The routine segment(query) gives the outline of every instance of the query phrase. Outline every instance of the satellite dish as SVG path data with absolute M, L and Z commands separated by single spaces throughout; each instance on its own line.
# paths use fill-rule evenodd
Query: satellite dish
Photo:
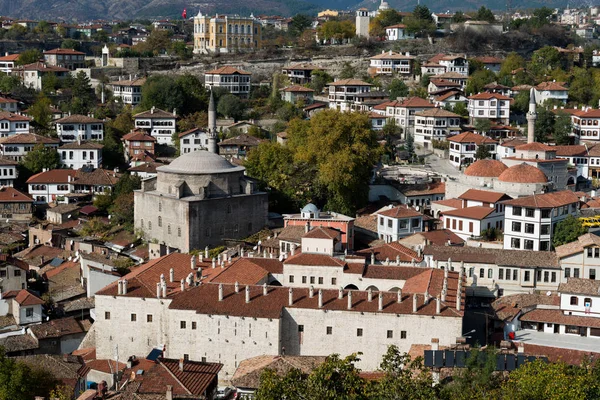
M 547 291 L 546 294 L 549 298 L 550 297 L 552 293 L 550 292 L 552 291 Z

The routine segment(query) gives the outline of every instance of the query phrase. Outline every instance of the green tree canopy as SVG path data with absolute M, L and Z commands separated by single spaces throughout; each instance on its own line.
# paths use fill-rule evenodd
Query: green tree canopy
M 19 65 L 25 65 L 37 62 L 43 58 L 43 54 L 42 53 L 39 49 L 33 48 L 32 49 L 28 49 L 23 51 L 24 52 L 19 53 L 19 57 L 16 63 Z
M 387 87 L 387 91 L 389 92 L 389 96 L 390 100 L 394 100 L 400 97 L 405 97 L 408 95 L 409 91 L 408 87 L 403 80 L 396 78 L 391 81 Z
M 391 9 L 383 10 L 375 17 L 370 20 L 369 30 L 370 36 L 383 38 L 386 37 L 386 32 L 385 28 L 389 26 L 395 25 L 401 23 L 403 19 L 402 15 L 398 11 Z
M 541 143 L 546 142 L 553 133 L 554 126 L 555 120 L 555 114 L 551 111 L 544 108 L 537 108 L 537 118 L 535 126 L 535 140 Z
M 494 73 L 487 69 L 481 69 L 476 71 L 471 75 L 469 77 L 465 88 L 465 92 L 469 95 L 479 93 L 484 91 L 484 86 L 495 81 L 496 77 Z
M 148 78 L 142 88 L 142 101 L 138 107 L 142 110 L 148 110 L 153 106 L 166 111 L 170 112 L 174 110 L 180 115 L 185 115 L 206 109 L 208 104 L 208 94 L 199 80 L 191 74 L 187 74 L 176 77 L 167 75 L 156 75 Z
M 35 128 L 37 132 L 43 135 L 47 135 L 51 132 L 50 128 L 50 124 L 53 120 L 53 116 L 50 108 L 52 104 L 50 100 L 41 92 L 37 96 L 35 101 L 29 109 L 29 114 L 33 119 L 32 124 Z
M 554 141 L 558 145 L 568 145 L 570 142 L 570 135 L 572 132 L 572 123 L 571 116 L 565 112 L 561 112 L 555 117 L 554 128 L 552 133 Z
M 314 89 L 316 94 L 321 94 L 328 83 L 333 82 L 333 77 L 325 71 L 321 70 L 314 70 L 311 74 L 311 79 L 310 88 Z
M 414 9 L 412 15 L 404 19 L 404 23 L 408 32 L 413 33 L 416 35 L 424 36 L 431 35 L 437 28 L 432 17 L 431 12 L 427 6 L 421 5 L 417 5 Z
M 245 110 L 245 105 L 242 100 L 238 97 L 229 93 L 219 98 L 217 107 L 217 111 L 221 114 L 229 118 L 233 118 L 235 122 L 236 121 L 242 118 L 244 114 Z
M 351 63 L 346 61 L 343 66 L 338 78 L 341 79 L 351 79 L 355 77 L 357 73 L 356 68 L 352 66 L 352 64 Z
M 475 16 L 475 19 L 479 21 L 486 21 L 492 23 L 496 21 L 493 12 L 489 9 L 484 6 L 481 6 L 478 10 Z
M 60 163 L 60 158 L 58 152 L 54 149 L 46 147 L 42 144 L 39 144 L 22 159 L 22 166 L 32 175 L 41 172 L 44 168 L 49 169 L 54 169 L 59 167 Z
M 288 31 L 293 37 L 297 37 L 301 35 L 306 29 L 311 27 L 312 23 L 312 18 L 304 14 L 296 14 L 292 19 L 289 25 Z
M 554 233 L 553 240 L 554 248 L 564 244 L 570 243 L 577 240 L 577 238 L 587 232 L 587 230 L 576 217 L 568 216 L 567 218 L 557 224 Z

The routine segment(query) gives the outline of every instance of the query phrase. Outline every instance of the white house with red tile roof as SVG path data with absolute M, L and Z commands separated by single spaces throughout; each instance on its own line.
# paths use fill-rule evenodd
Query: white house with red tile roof
M 20 290 L 12 290 L 1 294 L 0 301 L 0 316 L 5 316 L 9 314 L 13 316 L 17 325 L 21 326 L 29 324 L 42 322 L 42 306 L 45 302 L 27 289 L 22 289 Z
M 418 112 L 435 107 L 435 105 L 427 100 L 417 97 L 410 97 L 400 100 L 395 100 L 383 103 L 374 107 L 374 111 L 384 114 L 388 118 L 394 118 L 396 124 L 402 128 L 405 135 L 408 133 L 414 134 L 415 114 Z
M 293 84 L 297 84 L 302 85 L 311 82 L 311 76 L 313 71 L 324 69 L 315 65 L 307 64 L 294 64 L 287 66 L 282 67 L 282 74 L 287 76 Z
M 371 84 L 358 79 L 341 79 L 327 84 L 329 88 L 329 107 L 341 111 L 354 111 L 359 105 L 364 98 L 364 96 L 370 92 L 372 86 Z
M 58 150 L 60 157 L 60 162 L 63 167 L 69 168 L 77 170 L 85 167 L 94 169 L 101 168 L 103 159 L 102 154 L 103 145 L 96 142 L 78 142 L 66 143 L 59 147 Z
M 481 237 L 488 230 L 492 228 L 501 231 L 503 228 L 504 212 L 497 212 L 497 208 L 488 206 L 470 206 L 472 207 L 461 208 L 442 212 L 442 219 L 444 228 L 450 230 L 463 239 L 474 238 Z
M 18 110 L 18 106 L 19 102 L 16 100 L 11 98 L 5 97 L 0 97 L 0 110 L 11 113 L 16 113 Z
M 0 293 L 3 293 L 11 291 L 19 291 L 23 289 L 27 289 L 27 272 L 29 271 L 29 267 L 26 262 L 20 260 L 20 259 L 4 254 L 0 254 L 0 278 L 3 278 L 0 282 Z
M 57 66 L 47 65 L 42 62 L 38 62 L 34 63 L 16 67 L 13 72 L 13 73 L 20 78 L 25 86 L 38 91 L 42 90 L 43 84 L 43 77 L 50 74 L 57 77 L 59 79 L 65 79 L 69 74 L 69 69 Z
M 124 104 L 129 104 L 133 106 L 137 105 L 141 102 L 142 98 L 142 87 L 146 81 L 146 78 L 131 78 L 127 80 L 121 80 L 119 76 L 119 80 L 110 82 L 109 84 L 112 89 L 114 98 L 120 98 Z
M 208 136 L 206 131 L 202 129 L 198 128 L 194 128 L 178 134 L 179 138 L 180 154 L 184 154 L 195 151 L 199 150 L 203 150 L 207 149 L 208 145 Z
M 541 105 L 547 100 L 555 100 L 566 104 L 568 97 L 568 88 L 563 85 L 565 84 L 554 81 L 550 81 L 546 82 L 543 82 L 535 86 L 535 97 L 537 105 Z
M 447 81 L 460 85 L 459 89 L 464 90 L 466 86 L 468 80 L 468 76 L 457 72 L 445 72 L 437 75 L 431 76 L 430 81 L 436 80 Z
M 46 147 L 57 149 L 60 142 L 58 139 L 52 138 L 31 133 L 23 133 L 1 138 L 0 139 L 0 153 L 4 157 L 16 161 L 20 161 L 32 150 L 38 145 L 42 145 Z
M 459 103 L 467 104 L 468 100 L 462 91 L 458 89 L 447 89 L 437 92 L 430 92 L 430 100 L 438 107 L 444 108 L 449 105 L 453 107 Z
M 600 110 L 587 107 L 583 107 L 580 109 L 576 108 L 572 109 L 560 108 L 556 108 L 552 111 L 556 114 L 565 113 L 570 114 L 573 128 L 572 136 L 576 136 L 581 141 L 600 141 Z
M 415 113 L 415 118 L 414 141 L 426 148 L 432 148 L 432 141 L 446 141 L 447 137 L 460 132 L 461 118 L 459 115 L 441 108 L 431 108 L 426 110 Z
M 22 115 L 4 111 L 0 111 L 0 138 L 3 138 L 23 133 L 29 133 L 30 128 L 30 124 L 31 118 Z
M 85 67 L 85 53 L 73 49 L 69 49 L 55 48 L 57 49 L 49 50 L 44 52 L 44 60 L 48 65 L 58 67 L 66 68 L 70 70 L 74 70 Z
M 474 59 L 482 63 L 484 67 L 485 68 L 497 74 L 500 72 L 501 65 L 504 60 L 502 58 L 490 56 L 483 56 L 479 57 L 475 57 Z
M 0 72 L 2 72 L 8 75 L 11 74 L 16 65 L 16 63 L 19 57 L 19 54 L 8 54 L 7 52 L 7 54 L 1 57 L 0 58 Z
M 407 77 L 413 75 L 413 65 L 415 61 L 415 57 L 410 55 L 408 52 L 404 54 L 402 53 L 394 52 L 390 50 L 389 52 L 381 51 L 383 52 L 370 58 L 370 65 L 368 71 L 371 76 L 380 75 L 386 75 L 403 76 Z
M 230 66 L 224 66 L 222 67 L 205 72 L 204 76 L 205 80 L 205 87 L 212 89 L 215 88 L 223 88 L 232 94 L 245 98 L 247 97 L 250 91 L 251 84 L 250 83 L 252 73 Z
M 385 240 L 387 243 L 396 241 L 403 237 L 411 235 L 417 232 L 424 231 L 423 214 L 407 206 L 399 206 L 395 207 L 390 205 L 376 212 L 378 220 L 378 234 L 379 238 Z
M 571 215 L 576 217 L 579 206 L 579 198 L 569 189 L 556 192 L 552 192 L 513 199 L 504 202 L 506 207 L 505 212 L 504 249 L 547 251 L 552 250 L 552 239 L 557 223 Z
M 156 138 L 158 144 L 172 145 L 172 135 L 177 131 L 177 110 L 170 112 L 158 109 L 153 106 L 151 109 L 134 115 L 134 124 L 136 129 L 144 129 L 152 136 Z
M 104 121 L 85 115 L 72 114 L 54 121 L 59 139 L 63 142 L 94 141 L 102 141 L 104 138 Z
M 406 25 L 402 24 L 395 24 L 385 28 L 386 32 L 386 37 L 388 41 L 404 40 L 409 39 L 415 39 L 414 33 L 408 31 Z
M 476 119 L 481 118 L 489 119 L 497 121 L 503 124 L 508 124 L 509 122 L 511 99 L 507 96 L 497 93 L 482 92 L 468 97 L 469 102 L 468 104 L 469 118 L 472 125 Z
M 472 132 L 464 132 L 460 134 L 450 137 L 446 140 L 450 141 L 449 154 L 450 163 L 456 167 L 460 167 L 466 164 L 472 164 L 475 160 L 475 155 L 479 146 L 486 146 L 493 160 L 496 156 L 496 147 L 498 142 L 485 136 L 476 134 Z
M 428 60 L 428 63 L 434 64 L 438 64 L 444 67 L 444 73 L 456 73 L 468 77 L 469 73 L 469 63 L 465 55 L 454 55 L 438 54 Z
M 564 271 L 563 277 L 567 279 L 571 277 L 589 279 L 593 280 L 600 279 L 600 236 L 595 233 L 586 233 L 578 237 L 576 241 L 556 247 L 556 253 L 559 258 L 562 270 Z

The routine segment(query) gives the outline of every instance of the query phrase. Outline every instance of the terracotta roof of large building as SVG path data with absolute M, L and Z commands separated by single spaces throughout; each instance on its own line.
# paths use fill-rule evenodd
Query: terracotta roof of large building
M 482 135 L 476 134 L 472 132 L 464 132 L 454 136 L 449 137 L 447 140 L 452 142 L 463 143 L 474 143 L 478 145 L 485 144 L 490 144 L 497 143 L 497 141 Z
M 492 304 L 496 318 L 503 321 L 512 321 L 518 314 L 524 310 L 530 309 L 539 305 L 560 306 L 560 297 L 555 294 L 548 296 L 545 294 L 539 294 L 522 293 L 503 296 L 495 300 Z
M 540 194 L 534 194 L 530 196 L 517 198 L 503 202 L 506 205 L 539 208 L 552 208 L 559 207 L 579 202 L 579 198 L 571 190 L 564 190 L 560 191 Z
M 324 356 L 289 356 L 283 355 L 281 356 L 264 355 L 242 360 L 239 364 L 232 378 L 232 384 L 238 387 L 255 389 L 259 387 L 262 373 L 267 369 L 273 371 L 280 376 L 285 376 L 289 372 L 293 370 L 298 370 L 305 374 L 309 374 L 328 358 Z
M 371 84 L 358 79 L 342 79 L 334 82 L 327 83 L 328 86 L 374 86 Z
M 235 74 L 244 75 L 251 75 L 251 73 L 231 66 L 225 66 L 205 72 L 205 74 L 210 74 L 229 75 Z
M 71 49 L 55 48 L 55 49 L 44 51 L 44 54 L 63 55 L 85 55 L 85 53 Z
M 460 208 L 454 210 L 442 211 L 443 216 L 451 216 L 461 218 L 477 220 L 481 220 L 486 218 L 496 210 L 492 207 L 486 206 L 473 206 L 471 207 Z
M 576 294 L 587 295 L 600 296 L 600 281 L 589 279 L 576 278 L 570 277 L 572 278 L 568 278 L 566 283 L 560 283 L 558 291 L 562 293 Z
M 445 194 L 446 185 L 445 182 L 431 182 L 431 183 L 407 185 L 403 185 L 397 189 L 406 197 L 417 196 L 437 194 Z
M 22 133 L 20 134 L 12 135 L 4 138 L 0 138 L 0 144 L 57 144 L 61 141 L 58 139 L 52 138 L 31 133 Z
M 267 295 L 263 295 L 263 286 L 248 286 L 251 301 L 246 302 L 245 288 L 241 288 L 237 294 L 234 289 L 234 285 L 223 285 L 223 300 L 219 301 L 219 285 L 210 283 L 190 288 L 175 297 L 169 306 L 170 309 L 193 310 L 201 314 L 238 316 L 280 319 L 284 308 L 313 309 L 318 311 L 318 296 L 309 297 L 307 288 L 294 288 L 271 286 L 267 288 Z M 339 298 L 338 290 L 322 289 L 323 299 L 323 310 L 414 315 L 433 315 L 437 317 L 462 317 L 463 312 L 455 309 L 458 273 L 449 273 L 447 302 L 442 302 L 441 313 L 436 315 L 436 302 L 431 299 L 428 304 L 424 304 L 423 293 L 429 290 L 430 296 L 436 296 L 441 293 L 444 276 L 444 270 L 422 269 L 422 273 L 407 281 L 404 287 L 402 302 L 398 303 L 397 292 L 382 292 L 383 298 L 383 310 L 378 310 L 378 301 L 367 301 L 367 291 L 352 291 L 352 308 L 348 309 L 348 291 L 342 290 L 343 298 Z M 413 294 L 416 294 L 418 306 L 417 313 L 412 313 Z M 289 291 L 292 292 L 292 305 L 289 304 Z M 415 291 L 406 289 L 410 282 Z
M 336 239 L 340 235 L 340 231 L 332 228 L 318 226 L 311 229 L 301 237 L 304 238 L 319 239 Z
M 134 115 L 134 118 L 140 118 L 161 119 L 174 119 L 178 117 L 172 113 L 153 107 L 151 109 Z
M 449 258 L 456 262 L 464 261 L 464 262 L 488 264 L 492 263 L 503 266 L 559 268 L 559 262 L 556 253 L 547 251 L 534 252 L 529 251 L 481 248 L 475 247 L 443 246 L 430 245 L 425 247 L 423 254 L 428 255 L 432 255 L 434 260 L 448 260 Z
M 343 267 L 347 264 L 343 260 L 323 254 L 303 253 L 296 253 L 296 254 L 287 258 L 284 262 L 285 265 L 293 265 L 312 266 L 335 267 Z
M 133 130 L 122 137 L 123 142 L 124 141 L 156 141 L 156 138 L 146 133 L 145 131 L 141 130 Z
M 357 251 L 355 254 L 365 256 L 370 262 L 369 257 L 372 252 L 376 260 L 382 262 L 388 260 L 394 263 L 399 256 L 400 262 L 409 263 L 414 260 L 420 263 L 423 259 L 422 255 L 420 255 L 415 251 L 397 242 L 391 242 L 383 245 L 367 249 Z
M 63 169 L 54 169 L 49 171 L 41 172 L 30 177 L 27 181 L 28 184 L 53 183 L 69 183 L 77 174 L 77 170 Z
M 588 151 L 586 145 L 566 145 L 564 146 L 553 146 L 552 150 L 556 151 L 556 155 L 560 157 L 562 156 L 564 157 L 583 156 L 583 157 L 587 156 Z
M 208 280 L 213 283 L 222 283 L 233 284 L 237 282 L 241 285 L 253 285 L 260 284 L 264 279 L 265 283 L 269 274 L 279 274 L 283 273 L 283 263 L 277 259 L 261 258 L 251 258 L 246 257 L 236 259 L 233 263 L 225 268 Z
M 421 217 L 424 215 L 404 205 L 393 207 L 389 207 L 385 210 L 381 210 L 376 213 L 380 215 L 392 218 L 400 218 Z
M 545 174 L 538 168 L 533 166 L 526 163 L 522 163 L 520 164 L 514 165 L 509 168 L 500 174 L 498 178 L 501 182 L 522 183 L 547 183 L 548 180 Z
M 0 203 L 17 202 L 23 203 L 24 202 L 33 202 L 33 199 L 27 195 L 17 190 L 12 187 L 0 187 Z
M 465 241 L 453 232 L 447 229 L 441 229 L 437 230 L 433 230 L 424 232 L 418 232 L 411 236 L 420 236 L 424 238 L 427 245 L 433 245 L 446 246 L 450 241 L 450 245 L 462 245 Z
M 128 280 L 127 293 L 122 296 L 135 297 L 156 297 L 156 284 L 160 282 L 161 274 L 165 277 L 167 288 L 167 297 L 171 297 L 175 294 L 180 292 L 180 280 L 187 278 L 191 271 L 191 262 L 192 256 L 188 254 L 173 253 L 150 261 L 138 267 L 133 268 L 130 273 L 121 278 Z M 115 281 L 104 288 L 97 292 L 97 295 L 118 295 L 118 282 Z M 203 276 L 213 270 L 210 262 L 205 262 L 197 261 L 196 266 L 203 268 Z M 174 282 L 170 282 L 170 269 L 174 268 Z M 219 272 L 215 267 L 215 273 Z
M 66 143 L 60 146 L 59 149 L 103 149 L 104 145 L 100 143 L 96 142 L 87 141 L 83 141 L 79 143 L 78 142 L 74 142 Z
M 224 140 L 218 143 L 219 146 L 257 146 L 261 143 L 267 140 L 257 138 L 253 136 L 246 134 L 242 134 L 237 136 Z
M 401 53 L 390 51 L 386 52 L 383 52 L 374 56 L 370 57 L 370 59 L 389 59 L 402 60 L 406 60 L 415 59 L 415 57 L 414 56 L 406 55 Z M 393 28 L 397 26 L 389 26 L 391 27 L 386 27 L 386 29 L 389 28 Z
M 31 325 L 29 328 L 34 336 L 39 340 L 51 338 L 60 338 L 67 335 L 86 333 L 90 328 L 92 324 L 89 320 L 80 320 L 73 318 L 63 318 L 54 320 L 37 325 Z
M 432 117 L 447 118 L 447 117 L 454 118 L 461 118 L 459 115 L 441 108 L 432 108 L 426 110 L 415 113 L 416 116 L 428 117 Z
M 552 323 L 556 324 L 578 326 L 585 327 L 600 328 L 600 318 L 588 316 L 582 316 L 568 315 L 564 314 L 562 310 L 546 309 L 535 309 L 526 313 L 519 318 L 521 321 L 532 322 Z
M 59 124 L 95 124 L 102 123 L 105 121 L 95 118 L 84 115 L 74 114 L 75 115 L 70 115 L 54 121 L 54 123 Z
M 313 93 L 314 91 L 313 89 L 298 85 L 293 85 L 282 89 L 280 89 L 280 91 L 285 92 L 292 92 L 292 93 L 296 92 Z
M 143 86 L 146 81 L 146 78 L 142 77 L 140 78 L 136 78 L 128 80 L 124 80 L 112 81 L 108 84 L 115 86 Z
M 293 64 L 288 66 L 284 66 L 283 69 L 290 70 L 309 70 L 309 71 L 321 69 L 323 69 L 319 67 L 314 65 L 308 64 Z
M 33 71 L 53 73 L 54 72 L 70 72 L 70 70 L 66 68 L 48 65 L 42 62 L 36 62 L 34 63 L 28 64 L 17 68 L 17 70 L 26 71 Z
M 7 55 L 0 57 L 0 61 L 17 61 L 20 55 L 21 54 L 10 54 L 8 55 Z
M 474 189 L 469 189 L 457 198 L 460 199 L 478 201 L 485 203 L 495 203 L 502 200 L 507 200 L 512 198 L 504 193 Z
M 580 236 L 579 236 L 577 240 L 563 245 L 559 246 L 555 249 L 558 256 L 561 258 L 574 254 L 581 252 L 588 246 L 596 246 L 600 247 L 600 237 L 595 233 L 586 233 Z
M 549 146 L 542 143 L 537 142 L 533 142 L 531 143 L 523 144 L 515 147 L 515 150 L 526 151 L 553 151 L 556 149 L 552 146 Z
M 477 160 L 464 170 L 464 174 L 468 176 L 481 177 L 499 177 L 508 167 L 503 163 L 501 161 L 488 159 L 483 159 L 481 160 Z

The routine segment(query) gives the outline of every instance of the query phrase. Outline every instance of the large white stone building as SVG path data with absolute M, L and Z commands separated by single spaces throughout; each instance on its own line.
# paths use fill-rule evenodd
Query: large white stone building
M 571 277 L 578 278 L 582 278 L 594 280 L 600 277 L 600 237 L 594 233 L 587 233 L 579 237 L 577 241 L 562 245 L 556 248 L 556 253 L 559 258 L 564 280 Z
M 453 134 L 460 132 L 461 117 L 457 114 L 440 108 L 431 108 L 415 113 L 415 118 L 414 139 L 415 143 L 421 144 L 425 148 L 432 148 L 432 141 L 446 141 L 447 137 Z
M 476 121 L 475 120 L 480 118 L 493 120 L 506 125 L 509 123 L 510 109 L 510 104 L 512 100 L 508 97 L 498 93 L 493 93 L 485 92 L 483 93 L 479 93 L 468 97 L 469 102 L 468 105 L 469 117 L 472 124 Z
M 94 142 L 73 142 L 71 143 L 66 143 L 58 148 L 61 163 L 65 168 L 69 168 L 77 170 L 85 167 L 94 169 L 102 167 L 102 150 L 104 146 L 102 144 Z
M 115 345 L 124 359 L 132 355 L 148 354 L 155 346 L 164 346 L 166 357 L 213 360 L 224 364 L 222 379 L 229 379 L 242 360 L 259 355 L 328 355 L 332 353 L 347 354 L 359 351 L 363 353 L 358 366 L 365 370 L 376 370 L 390 343 L 406 353 L 413 344 L 430 343 L 432 339 L 439 339 L 440 345 L 451 345 L 462 333 L 463 299 L 462 273 L 407 267 L 401 292 L 354 291 L 339 289 L 298 288 L 219 282 L 221 268 L 197 268 L 198 264 L 189 255 L 173 253 L 145 265 L 96 293 L 96 346 L 98 358 L 113 358 Z M 212 282 L 197 285 L 198 279 Z
M 205 72 L 204 76 L 205 86 L 211 90 L 215 88 L 223 88 L 232 94 L 237 95 L 243 98 L 247 98 L 249 94 L 251 86 L 250 79 L 251 81 L 251 73 L 231 66 L 224 66 L 219 68 Z
M 391 51 L 385 52 L 384 50 L 382 53 L 370 58 L 370 65 L 368 71 L 372 75 L 385 75 L 406 77 L 410 77 L 413 73 L 413 65 L 415 61 L 415 57 L 410 55 L 408 52 L 404 54 Z
M 395 100 L 383 103 L 374 107 L 374 111 L 382 114 L 389 118 L 393 118 L 398 126 L 402 128 L 404 135 L 409 134 L 414 134 L 416 117 L 416 113 L 435 107 L 435 105 L 428 101 L 419 97 L 410 97 L 402 100 Z
M 104 121 L 91 117 L 83 115 L 70 115 L 55 121 L 58 138 L 63 142 L 92 141 L 102 141 L 104 138 Z
M 152 107 L 150 110 L 134 115 L 134 124 L 136 129 L 143 129 L 156 139 L 158 144 L 172 145 L 172 135 L 177 131 L 177 114 L 175 110 L 171 113 Z
M 577 215 L 579 199 L 572 191 L 564 190 L 556 192 L 546 193 L 513 199 L 504 202 L 505 210 L 504 249 L 543 251 L 552 250 L 552 237 L 558 223 L 571 215 Z
M 146 81 L 146 78 L 133 78 L 129 77 L 131 78 L 127 80 L 122 80 L 114 81 L 109 84 L 111 88 L 115 99 L 121 99 L 124 104 L 128 104 L 134 106 L 138 105 L 141 101 L 142 97 L 142 87 Z

